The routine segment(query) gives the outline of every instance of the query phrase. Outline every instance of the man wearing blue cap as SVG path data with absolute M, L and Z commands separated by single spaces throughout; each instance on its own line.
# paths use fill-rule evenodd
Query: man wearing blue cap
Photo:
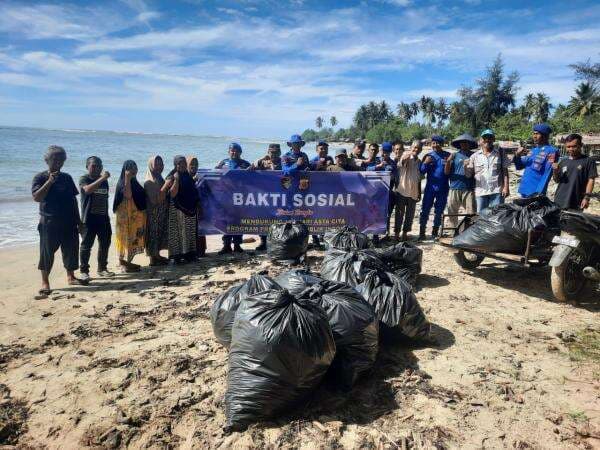
M 552 174 L 552 165 L 559 160 L 560 155 L 557 149 L 553 146 L 549 144 L 549 137 L 552 131 L 549 125 L 545 124 L 538 124 L 533 127 L 533 136 L 534 146 L 526 157 L 527 150 L 521 147 L 516 153 L 514 159 L 515 166 L 517 170 L 525 169 L 518 190 L 522 197 L 530 197 L 538 195 L 546 195 L 547 188 Z
M 310 169 L 313 171 L 326 171 L 328 166 L 334 164 L 333 158 L 328 155 L 328 150 L 329 144 L 325 141 L 322 140 L 317 143 L 316 149 L 317 155 L 310 160 Z
M 420 166 L 420 172 L 428 177 L 423 197 L 422 208 L 420 216 L 420 227 L 419 240 L 426 239 L 425 233 L 428 220 L 432 207 L 434 208 L 434 219 L 432 233 L 432 238 L 436 238 L 438 235 L 443 213 L 446 206 L 449 189 L 449 178 L 444 169 L 450 153 L 443 150 L 442 146 L 444 142 L 444 138 L 439 135 L 432 135 L 431 142 L 432 151 L 425 156 Z
M 249 168 L 251 164 L 247 161 L 241 158 L 242 148 L 239 143 L 231 143 L 229 146 L 229 157 L 219 162 L 215 168 L 218 169 L 241 170 L 245 170 Z M 244 251 L 241 246 L 243 239 L 243 235 L 223 235 L 223 248 L 217 253 L 220 255 L 228 254 L 233 252 L 240 253 Z M 234 246 L 233 251 L 231 247 L 232 241 Z
M 282 169 L 284 173 L 292 174 L 309 169 L 309 158 L 301 149 L 305 144 L 300 135 L 294 134 L 286 144 L 291 148 L 282 158 Z

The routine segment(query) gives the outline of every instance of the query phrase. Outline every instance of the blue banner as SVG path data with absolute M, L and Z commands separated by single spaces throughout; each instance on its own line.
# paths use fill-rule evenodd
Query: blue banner
M 326 231 L 348 225 L 356 226 L 362 232 L 372 234 L 385 233 L 388 210 L 390 175 L 382 172 L 304 172 L 292 175 L 284 175 L 281 171 L 221 170 L 200 170 L 197 187 L 200 195 L 202 211 L 198 226 L 199 233 L 203 235 L 218 234 L 266 234 L 271 223 L 293 220 L 304 222 L 313 234 L 321 234 Z

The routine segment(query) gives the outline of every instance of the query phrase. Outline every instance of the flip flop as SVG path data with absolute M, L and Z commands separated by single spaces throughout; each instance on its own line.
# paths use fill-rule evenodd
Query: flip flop
M 43 288 L 38 291 L 38 295 L 34 296 L 34 299 L 37 300 L 46 299 L 52 292 L 52 290 Z
M 75 286 L 79 285 L 81 286 L 85 286 L 89 285 L 89 280 L 84 280 L 76 278 L 74 280 L 68 283 L 71 286 Z

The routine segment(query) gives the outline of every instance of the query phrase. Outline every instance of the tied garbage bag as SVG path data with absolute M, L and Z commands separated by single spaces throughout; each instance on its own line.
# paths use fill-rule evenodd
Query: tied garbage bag
M 384 271 L 388 269 L 387 265 L 381 260 L 373 250 L 362 250 L 346 251 L 334 249 L 327 251 L 324 256 L 320 272 L 320 275 L 325 279 L 332 281 L 349 284 L 350 286 L 354 287 L 361 283 L 365 274 L 372 270 L 380 270 Z
M 311 393 L 323 379 L 333 360 L 336 350 L 331 328 L 326 314 L 322 307 L 313 301 L 296 297 L 286 290 L 268 290 L 250 297 L 240 304 L 233 326 L 225 400 L 226 412 L 226 431 L 244 430 L 250 423 L 271 418 L 287 412 Z
M 300 293 L 307 288 L 324 280 L 316 275 L 305 269 L 292 269 L 279 275 L 275 278 L 275 282 L 283 288 L 294 294 Z
M 280 288 L 277 283 L 267 276 L 260 274 L 254 274 L 247 281 L 236 285 L 232 287 L 217 298 L 211 307 L 210 316 L 213 331 L 219 343 L 225 347 L 229 347 L 231 340 L 231 331 L 235 316 L 237 310 L 241 301 L 246 298 L 253 295 L 266 290 Z
M 393 273 L 403 278 L 414 286 L 418 275 L 422 269 L 423 250 L 407 242 L 403 242 L 392 246 L 375 250 L 378 255 L 389 267 Z
M 334 386 L 344 391 L 350 391 L 357 380 L 371 369 L 377 356 L 378 349 L 379 323 L 372 308 L 356 290 L 347 285 L 323 280 L 313 285 L 300 294 L 300 298 L 307 298 L 316 302 L 325 310 L 331 326 L 336 347 L 336 354 L 329 372 L 329 379 Z
M 541 239 L 548 239 L 547 233 L 558 232 L 558 224 L 560 209 L 545 196 L 534 197 L 516 200 L 512 203 L 498 205 L 484 210 L 472 225 L 453 239 L 453 246 L 469 250 L 476 250 L 484 252 L 497 252 L 515 254 L 522 254 L 526 251 L 529 230 L 533 230 L 532 241 L 533 245 Z
M 393 340 L 407 338 L 418 340 L 425 340 L 429 338 L 430 332 L 430 325 L 414 294 L 410 285 L 400 277 L 390 273 L 371 271 L 365 277 L 364 282 L 356 288 L 374 309 L 376 315 L 380 321 L 380 335 L 387 340 Z
M 303 222 L 286 222 L 272 224 L 269 229 L 267 237 L 267 253 L 272 259 L 286 261 L 296 261 L 302 258 L 306 252 L 308 247 L 309 229 Z
M 351 226 L 346 226 L 339 229 L 328 232 L 323 236 L 328 249 L 352 250 L 361 249 L 365 249 L 370 247 L 370 241 L 367 235 L 358 231 L 357 227 Z

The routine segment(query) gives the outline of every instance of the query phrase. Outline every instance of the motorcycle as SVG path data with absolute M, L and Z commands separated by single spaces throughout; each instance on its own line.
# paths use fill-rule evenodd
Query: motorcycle
M 551 276 L 551 286 L 554 297 L 560 302 L 577 301 L 588 283 L 593 283 L 596 290 L 600 292 L 600 216 L 573 211 L 562 211 L 560 218 L 560 224 L 561 234 L 551 239 L 554 244 L 553 253 L 549 263 L 552 269 Z

